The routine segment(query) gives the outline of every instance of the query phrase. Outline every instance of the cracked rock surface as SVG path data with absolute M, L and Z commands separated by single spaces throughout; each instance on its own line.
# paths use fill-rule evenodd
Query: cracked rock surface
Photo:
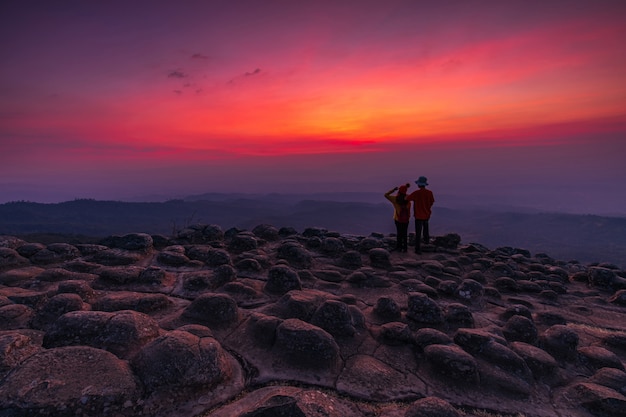
M 344 235 L 314 227 L 302 232 L 260 224 L 251 231 L 234 229 L 224 231 L 217 225 L 194 225 L 169 238 L 138 233 L 109 237 L 96 244 L 26 242 L 12 236 L 0 236 L 0 416 L 163 416 L 252 417 L 275 416 L 377 416 L 384 417 L 451 416 L 597 417 L 626 416 L 626 272 L 611 264 L 581 264 L 509 247 L 490 249 L 476 243 L 462 243 L 458 235 L 438 236 L 418 254 L 391 251 L 396 238 L 375 233 L 369 236 Z

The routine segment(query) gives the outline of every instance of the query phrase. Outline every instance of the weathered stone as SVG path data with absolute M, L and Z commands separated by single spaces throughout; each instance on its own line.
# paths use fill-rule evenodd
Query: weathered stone
M 147 234 L 143 233 L 130 233 L 122 236 L 117 243 L 117 247 L 128 250 L 147 251 L 153 247 L 153 240 L 151 236 Z
M 20 255 L 26 258 L 30 258 L 32 256 L 36 253 L 46 248 L 46 246 L 40 243 L 27 243 L 25 244 L 20 246 L 14 249 L 20 254 L 18 255 Z
M 567 388 L 566 395 L 568 400 L 585 408 L 593 412 L 595 415 L 615 417 L 626 415 L 623 410 L 626 410 L 626 397 L 616 391 L 604 386 L 592 383 L 584 382 L 579 382 Z
M 116 291 L 105 295 L 92 304 L 93 310 L 105 311 L 110 312 L 125 310 L 131 310 L 143 313 L 150 313 L 164 309 L 170 306 L 172 303 L 166 295 L 156 293 L 150 294 L 134 292 Z
M 544 349 L 554 357 L 557 359 L 572 360 L 577 356 L 577 349 L 579 341 L 579 336 L 575 331 L 563 325 L 554 325 L 544 331 L 540 338 L 540 342 Z
M 294 241 L 286 241 L 281 244 L 277 250 L 277 257 L 280 259 L 285 259 L 291 265 L 298 268 L 310 268 L 312 264 L 312 257 L 308 250 L 306 249 L 299 243 Z
M 390 297 L 379 297 L 373 310 L 376 315 L 386 320 L 394 321 L 400 319 L 401 315 L 401 310 L 398 304 Z
M 44 271 L 42 268 L 33 266 L 29 266 L 25 267 L 20 267 L 8 270 L 0 274 L 0 285 L 13 286 L 18 286 L 22 283 L 29 283 L 34 277 L 38 275 Z M 0 263 L 2 262 L 0 259 Z M 1 271 L 1 265 L 0 268 Z
M 337 390 L 354 397 L 366 399 L 368 401 L 387 401 L 414 393 L 420 393 L 424 391 L 425 387 L 422 381 L 410 375 L 406 375 L 384 362 L 372 356 L 359 354 L 349 358 L 337 380 Z
M 460 417 L 463 415 L 446 401 L 435 397 L 427 397 L 414 401 L 405 412 L 404 417 Z
M 398 322 L 390 322 L 382 325 L 380 329 L 380 336 L 381 342 L 389 345 L 393 345 L 408 344 L 413 342 L 413 336 L 411 331 L 408 325 L 404 323 Z
M 611 368 L 602 368 L 597 371 L 589 380 L 589 382 L 597 384 L 613 389 L 623 395 L 626 395 L 626 372 L 615 368 L 609 367 Z
M 588 272 L 589 284 L 592 286 L 604 289 L 611 289 L 614 281 L 616 277 L 615 271 L 611 269 L 599 267 L 589 267 Z
M 536 377 L 552 376 L 558 367 L 558 364 L 552 356 L 543 350 L 532 345 L 522 342 L 511 342 L 510 348 L 522 358 Z
M 0 334 L 0 378 L 4 377 L 4 373 L 10 370 L 32 355 L 40 351 L 41 347 L 34 342 L 32 338 L 26 335 L 15 332 L 4 332 Z
M 353 250 L 348 250 L 341 255 L 339 262 L 339 266 L 352 270 L 360 269 L 363 265 L 361 254 L 357 251 Z
M 453 345 L 446 345 L 432 344 L 424 347 L 424 354 L 428 363 L 437 373 L 455 380 L 470 383 L 477 383 L 479 379 L 477 362 L 472 356 L 457 346 Z
M 324 299 L 323 294 L 312 291 L 306 291 L 294 290 L 287 293 L 277 301 L 276 305 L 280 311 L 281 317 L 286 319 L 291 318 L 296 318 L 305 321 L 310 321 L 318 307 L 323 303 Z
M 334 237 L 327 237 L 322 240 L 320 250 L 325 253 L 332 256 L 337 256 L 345 251 L 345 247 L 342 240 L 338 238 Z
M 343 276 L 339 271 L 333 270 L 316 270 L 312 271 L 313 275 L 318 279 L 328 282 L 340 282 L 343 280 Z
M 190 260 L 185 254 L 185 249 L 181 246 L 170 246 L 167 247 L 157 255 L 157 261 L 164 265 L 176 267 L 184 266 L 190 262 Z
M 608 302 L 614 304 L 622 306 L 626 306 L 626 290 L 624 289 L 620 289 L 622 290 L 619 290 L 612 296 L 608 299 Z
M 139 253 L 118 249 L 111 249 L 107 250 L 99 251 L 85 258 L 86 261 L 108 266 L 113 266 L 130 265 L 137 262 L 141 259 L 141 255 Z
M 216 294 L 206 293 L 199 296 L 182 312 L 182 317 L 192 320 L 200 324 L 205 324 L 218 327 L 234 325 L 239 320 L 239 313 L 237 304 L 233 298 L 224 294 Z
M 446 334 L 438 330 L 430 328 L 421 328 L 415 333 L 414 337 L 414 341 L 417 347 L 423 350 L 427 346 L 435 344 L 444 345 L 448 345 L 453 343 L 453 340 Z
M 132 365 L 143 384 L 150 391 L 168 389 L 179 387 L 210 388 L 232 375 L 230 362 L 226 359 L 226 355 L 219 343 L 211 337 L 200 337 L 185 331 L 174 330 L 159 337 L 147 344 L 132 360 Z
M 265 285 L 265 290 L 274 294 L 284 294 L 292 290 L 300 290 L 302 287 L 298 274 L 292 269 L 284 265 L 277 265 L 268 270 L 268 279 Z
M 461 241 L 461 236 L 455 233 L 451 233 L 443 236 L 438 236 L 434 238 L 432 243 L 433 245 L 449 249 L 456 249 Z
M 45 330 L 61 316 L 67 312 L 85 310 L 88 306 L 83 301 L 81 297 L 77 294 L 65 293 L 67 294 L 59 294 L 52 297 L 44 304 L 42 308 L 38 310 L 31 323 L 31 326 L 36 329 Z
M 4 247 L 0 247 L 0 271 L 17 267 L 30 264 L 29 260 L 19 254 L 16 250 L 9 248 Z
M 600 346 L 589 346 L 587 347 L 582 347 L 578 349 L 578 353 L 583 363 L 595 369 L 606 368 L 613 368 L 624 371 L 625 368 L 620 359 L 616 354 Z
M 263 268 L 259 262 L 256 259 L 252 258 L 244 258 L 235 263 L 235 268 L 240 271 L 246 271 L 259 272 L 263 270 Z
M 230 241 L 228 245 L 228 251 L 235 253 L 241 253 L 257 249 L 258 245 L 258 241 L 254 235 L 249 234 L 245 232 L 242 232 L 233 237 Z
M 47 245 L 46 249 L 39 251 L 30 257 L 30 261 L 36 264 L 45 264 L 60 263 L 80 257 L 82 255 L 78 249 L 74 246 L 66 243 L 55 243 Z
M 231 256 L 226 250 L 207 246 L 201 246 L 198 245 L 189 247 L 186 251 L 186 253 L 189 259 L 201 261 L 211 267 L 216 267 L 222 265 L 228 265 L 232 264 Z
M 125 284 L 139 281 L 139 278 L 144 269 L 144 268 L 137 266 L 126 266 L 124 267 L 119 266 L 115 267 L 106 267 L 102 268 L 99 272 L 100 279 L 101 279 L 110 283 L 119 284 Z
M 354 335 L 356 331 L 348 306 L 343 302 L 332 300 L 326 301 L 316 310 L 311 319 L 311 324 L 315 325 L 325 330 L 336 337 L 347 336 L 349 337 Z
M 534 323 L 527 317 L 519 315 L 513 315 L 505 324 L 502 331 L 507 340 L 512 342 L 517 341 L 533 344 L 538 340 L 538 331 Z
M 277 352 L 287 361 L 295 366 L 309 368 L 334 369 L 338 364 L 340 360 L 340 356 L 339 347 L 333 337 L 321 328 L 297 319 L 287 319 L 280 324 L 276 330 L 276 339 L 274 347 Z
M 148 316 L 134 311 L 123 311 L 114 313 L 97 311 L 73 311 L 65 314 L 57 319 L 44 336 L 44 347 L 48 348 L 75 345 L 84 345 L 107 350 L 122 358 L 127 358 L 131 356 L 142 346 L 159 335 L 159 325 Z
M 458 298 L 467 301 L 474 301 L 480 299 L 484 294 L 484 289 L 483 285 L 476 281 L 471 279 L 463 279 L 457 288 L 455 293 Z
M 28 328 L 30 322 L 36 312 L 29 306 L 21 304 L 8 304 L 0 307 L 0 330 L 8 330 Z
M 256 405 L 254 410 L 249 411 L 242 414 L 238 417 L 270 417 L 275 416 L 279 417 L 283 416 L 287 417 L 307 417 L 306 415 L 298 405 L 296 399 L 290 396 L 282 395 L 274 395 L 264 400 L 262 403 Z
M 126 361 L 119 359 L 112 354 L 103 350 L 84 346 L 76 346 L 50 349 L 42 351 L 30 357 L 8 375 L 0 386 L 0 407 L 6 415 L 24 416 L 29 415 L 113 415 L 117 412 L 133 412 L 129 407 L 139 398 L 139 390 L 132 372 Z
M 458 327 L 474 327 L 474 319 L 472 314 L 469 308 L 463 304 L 455 303 L 450 303 L 445 308 L 444 319 L 447 324 Z
M 252 231 L 253 234 L 263 240 L 270 242 L 276 241 L 280 239 L 279 230 L 272 225 L 266 224 L 260 224 L 253 228 Z
M 59 283 L 57 292 L 60 294 L 63 293 L 76 294 L 80 296 L 83 301 L 88 303 L 92 302 L 95 297 L 95 293 L 91 286 L 87 282 L 81 281 L 65 281 Z
M 408 309 L 406 315 L 407 318 L 422 323 L 436 324 L 443 322 L 443 312 L 439 305 L 425 294 L 421 293 L 410 293 L 408 300 Z
M 482 329 L 475 329 L 461 328 L 454 334 L 454 342 L 470 353 L 474 354 L 482 351 L 486 345 L 493 341 L 502 344 L 506 344 L 506 339 Z

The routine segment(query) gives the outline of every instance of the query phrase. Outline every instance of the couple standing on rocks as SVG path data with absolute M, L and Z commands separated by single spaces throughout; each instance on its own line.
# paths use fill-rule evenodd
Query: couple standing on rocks
M 420 255 L 422 237 L 424 243 L 428 244 L 430 239 L 429 228 L 429 221 L 431 214 L 431 208 L 434 202 L 433 192 L 425 188 L 428 184 L 426 176 L 420 176 L 415 182 L 419 188 L 415 191 L 408 195 L 406 194 L 411 184 L 407 183 L 399 187 L 395 187 L 384 194 L 385 198 L 389 200 L 394 206 L 394 217 L 397 233 L 397 241 L 396 250 L 400 252 L 407 252 L 408 240 L 408 229 L 410 218 L 410 202 L 413 201 L 413 212 L 415 219 L 415 253 Z M 396 195 L 391 194 L 397 191 Z

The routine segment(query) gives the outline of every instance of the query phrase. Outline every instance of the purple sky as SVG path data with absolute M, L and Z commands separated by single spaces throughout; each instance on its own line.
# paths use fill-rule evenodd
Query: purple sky
M 626 214 L 626 2 L 620 1 L 361 1 L 24 1 L 0 4 L 0 202 L 17 200 L 52 202 L 78 198 L 127 199 L 156 194 L 167 198 L 207 192 L 336 192 L 353 191 L 378 193 L 422 175 L 428 176 L 435 195 L 454 196 L 439 203 L 469 204 L 483 201 L 581 213 Z

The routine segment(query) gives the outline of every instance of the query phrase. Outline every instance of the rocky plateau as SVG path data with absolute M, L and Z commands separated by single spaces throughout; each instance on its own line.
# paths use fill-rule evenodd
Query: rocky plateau
M 417 254 L 392 251 L 396 237 L 375 233 L 368 236 L 347 235 L 313 227 L 301 231 L 262 224 L 250 230 L 222 229 L 215 225 L 192 225 L 172 236 L 133 233 L 106 238 L 97 244 L 61 242 L 48 245 L 0 235 L 0 417 L 27 416 L 341 417 L 356 416 L 387 417 L 579 417 L 626 416 L 626 272 L 613 264 L 563 261 L 510 246 L 490 249 L 478 243 L 463 243 L 457 233 L 435 237 Z

